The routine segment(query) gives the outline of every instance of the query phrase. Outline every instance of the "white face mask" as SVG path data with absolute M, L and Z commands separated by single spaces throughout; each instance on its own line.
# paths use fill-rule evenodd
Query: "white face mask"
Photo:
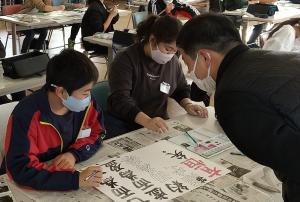
M 157 50 L 152 50 L 151 43 L 149 42 L 150 43 L 151 57 L 153 60 L 159 64 L 165 64 L 171 60 L 175 54 L 168 54 L 161 52 L 159 48 L 158 47 L 157 45 Z
M 216 88 L 216 83 L 213 79 L 210 74 L 211 66 L 211 61 L 208 70 L 208 72 L 207 77 L 201 80 L 200 78 L 199 80 L 195 74 L 195 70 L 197 66 L 198 58 L 198 53 L 194 64 L 193 70 L 190 75 L 195 84 L 202 90 L 207 92 L 208 95 L 211 96 L 215 90 Z

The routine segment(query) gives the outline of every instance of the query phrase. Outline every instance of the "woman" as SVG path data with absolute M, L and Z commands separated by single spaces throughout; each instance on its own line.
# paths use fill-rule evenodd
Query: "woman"
M 138 25 L 137 32 L 138 42 L 117 55 L 111 65 L 109 73 L 109 82 L 111 89 L 111 94 L 108 99 L 108 107 L 110 115 L 115 116 L 109 122 L 115 125 L 108 126 L 108 134 L 110 137 L 134 130 L 143 126 L 151 130 L 160 133 L 165 132 L 169 129 L 164 121 L 168 119 L 167 108 L 168 97 L 174 98 L 189 114 L 202 117 L 207 117 L 207 112 L 206 108 L 193 104 L 190 99 L 190 89 L 183 74 L 181 65 L 175 53 L 177 52 L 176 43 L 177 36 L 182 25 L 176 18 L 168 16 L 158 17 L 160 16 L 150 16 L 149 18 Z
M 81 26 L 82 38 L 93 35 L 97 32 L 109 32 L 114 31 L 113 25 L 117 22 L 119 18 L 118 11 L 117 7 L 115 6 L 111 9 L 110 10 L 104 5 L 103 0 L 87 0 L 88 8 L 86 12 L 83 17 Z M 100 45 L 92 44 L 83 40 L 82 39 L 85 50 L 90 51 L 94 51 L 101 54 L 107 54 L 108 48 Z
M 300 18 L 294 18 L 296 19 L 291 19 L 281 23 L 273 29 L 270 33 L 266 42 L 263 47 L 263 49 L 269 50 L 284 51 L 288 51 L 299 52 L 300 50 Z

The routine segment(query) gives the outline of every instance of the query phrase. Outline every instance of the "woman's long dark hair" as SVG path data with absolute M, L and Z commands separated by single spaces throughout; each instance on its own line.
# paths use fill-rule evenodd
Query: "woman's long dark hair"
M 159 17 L 161 16 L 150 15 L 147 19 L 138 24 L 137 31 L 137 38 L 139 42 L 144 41 L 149 41 L 150 36 L 153 35 L 156 39 L 157 43 L 161 42 L 170 43 L 174 41 L 176 41 L 177 37 L 182 26 L 182 24 L 179 20 L 174 17 L 169 16 L 165 16 Z
M 280 29 L 285 25 L 289 25 L 294 26 L 298 24 L 300 24 L 300 18 L 294 18 L 289 20 L 288 20 L 281 23 L 276 26 L 274 27 L 276 28 L 273 28 L 268 37 L 268 39 L 272 37 L 274 33 L 278 31 Z

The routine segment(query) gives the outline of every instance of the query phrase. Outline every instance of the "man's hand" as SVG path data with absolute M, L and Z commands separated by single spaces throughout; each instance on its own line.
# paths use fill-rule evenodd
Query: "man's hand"
M 56 157 L 56 158 L 52 160 L 52 164 L 61 168 L 65 169 L 69 169 L 74 168 L 76 160 L 73 154 L 69 152 L 67 152 L 62 154 L 61 154 Z
M 191 104 L 186 104 L 185 109 L 186 110 L 188 114 L 195 116 L 198 116 L 202 118 L 208 118 L 208 112 L 206 108 L 199 105 L 197 105 L 190 103 Z
M 79 187 L 84 188 L 82 187 L 89 188 L 94 187 L 98 187 L 102 181 L 102 177 L 103 175 L 102 170 L 100 166 L 91 166 L 82 171 L 79 176 Z
M 110 10 L 109 15 L 111 15 L 111 17 L 115 17 L 118 13 L 118 7 L 116 5 Z

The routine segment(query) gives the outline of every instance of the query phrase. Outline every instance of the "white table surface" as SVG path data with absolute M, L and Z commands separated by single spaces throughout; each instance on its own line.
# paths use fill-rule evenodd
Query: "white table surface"
M 77 191 L 67 192 L 74 198 L 66 198 L 64 192 L 40 192 L 36 191 L 24 190 L 19 188 L 15 185 L 10 182 L 10 185 L 17 201 L 24 201 L 22 202 L 33 201 L 32 198 L 39 199 L 35 201 L 47 202 L 64 201 L 64 202 L 71 201 L 107 201 L 107 202 L 112 200 L 100 192 L 94 189 L 85 190 L 81 189 Z M 214 108 L 209 107 L 209 119 L 203 119 L 195 117 L 188 115 L 182 115 L 176 118 L 175 119 L 180 121 L 185 124 L 193 128 L 197 128 L 202 127 L 209 129 L 216 132 L 223 132 L 219 125 L 214 116 Z M 100 158 L 104 160 L 103 156 L 106 150 L 105 148 L 109 147 L 108 142 L 113 140 L 117 138 L 115 138 L 105 141 L 102 147 L 92 158 L 85 162 L 80 163 L 79 168 L 98 162 Z M 281 194 L 278 193 L 274 194 L 267 193 L 272 197 L 272 201 L 277 202 L 282 202 Z M 183 197 L 188 200 L 192 199 L 192 197 L 195 197 L 195 193 L 189 193 Z M 117 137 L 118 138 L 126 136 L 129 137 L 135 133 L 133 132 Z M 227 150 L 219 155 L 225 155 L 232 150 Z M 247 161 L 246 157 L 241 157 L 237 156 L 236 158 L 242 158 Z M 115 154 L 119 154 L 117 150 L 114 150 Z M 191 198 L 189 198 L 189 194 L 191 194 Z M 213 158 L 218 158 L 217 156 Z M 260 167 L 264 166 L 258 165 Z

